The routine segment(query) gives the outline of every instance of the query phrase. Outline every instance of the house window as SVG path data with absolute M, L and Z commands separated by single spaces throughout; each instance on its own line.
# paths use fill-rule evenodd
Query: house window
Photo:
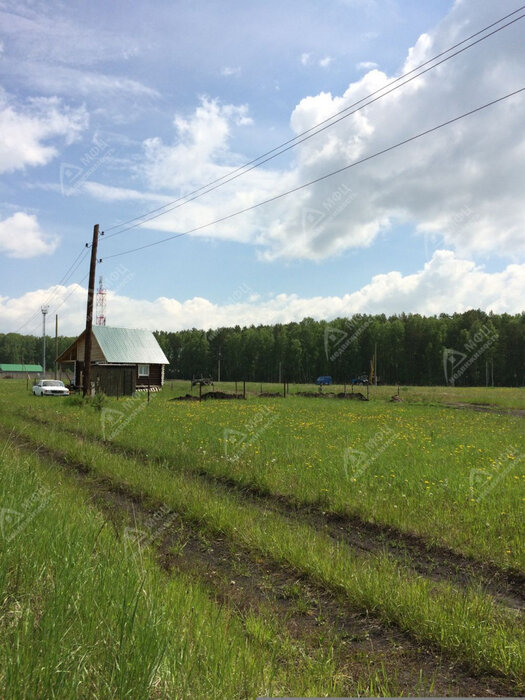
M 138 365 L 138 376 L 141 377 L 148 377 L 150 372 L 150 368 L 149 364 L 140 364 L 142 365 Z

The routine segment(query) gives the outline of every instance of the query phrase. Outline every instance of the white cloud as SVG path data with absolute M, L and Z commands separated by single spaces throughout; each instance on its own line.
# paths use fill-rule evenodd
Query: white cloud
M 95 182 L 85 181 L 79 189 L 80 192 L 85 192 L 101 201 L 111 202 L 120 201 L 142 201 L 151 202 L 162 205 L 171 202 L 173 198 L 166 196 L 153 193 L 143 192 L 133 189 L 106 185 Z
M 378 64 L 376 62 L 370 61 L 361 61 L 363 62 L 359 62 L 356 66 L 356 70 L 360 71 L 364 70 L 365 71 L 374 70 L 372 69 L 378 68 Z
M 204 97 L 193 115 L 189 119 L 179 114 L 175 116 L 174 122 L 176 137 L 175 145 L 165 145 L 158 137 L 144 141 L 145 158 L 145 172 L 150 187 L 171 190 L 178 187 L 192 188 L 194 183 L 200 183 L 224 175 L 240 162 L 241 157 L 229 151 L 228 147 L 232 126 L 249 126 L 252 122 L 246 106 L 223 105 L 218 102 Z
M 221 69 L 221 75 L 226 77 L 235 76 L 239 76 L 241 73 L 241 69 L 238 65 L 237 67 L 226 66 Z
M 30 258 L 45 254 L 50 254 L 54 252 L 58 244 L 58 238 L 47 235 L 42 231 L 35 216 L 17 211 L 14 215 L 0 222 L 0 252 L 4 253 L 10 258 Z
M 11 75 L 15 75 L 33 88 L 48 94 L 57 95 L 78 96 L 84 99 L 107 98 L 136 98 L 155 99 L 159 97 L 159 92 L 136 80 L 120 76 L 88 70 L 59 65 L 50 66 L 43 63 L 34 63 L 22 61 L 16 61 L 10 68 Z
M 525 172 L 524 96 L 518 96 L 299 192 L 237 218 L 206 229 L 197 234 L 241 241 L 257 246 L 263 258 L 323 259 L 353 248 L 366 247 L 398 225 L 407 226 L 462 255 L 482 257 L 493 253 L 516 260 L 525 249 L 525 201 L 521 193 Z M 149 227 L 168 232 L 190 230 L 338 169 L 525 85 L 525 43 L 514 41 L 519 28 L 516 24 L 488 40 L 482 49 L 472 49 L 302 144 L 292 152 L 294 159 L 288 167 L 267 165 L 206 196 L 151 223 Z M 225 175 L 249 158 L 230 150 L 231 132 L 248 120 L 247 109 L 204 99 L 193 115 L 175 118 L 176 142 L 171 146 L 157 138 L 146 141 L 143 173 L 147 189 L 169 190 L 175 197 Z M 493 20 L 492 7 L 465 0 L 457 3 L 435 30 L 422 35 L 408 53 L 400 74 L 444 50 L 476 28 Z M 373 68 L 339 95 L 324 92 L 303 98 L 292 112 L 290 123 L 294 134 L 301 133 L 386 85 L 393 77 Z M 312 63 L 312 55 L 304 52 L 301 63 Z
M 319 60 L 319 66 L 325 68 L 329 66 L 332 62 L 333 58 L 329 56 L 325 56 L 325 57 Z
M 72 109 L 66 106 L 57 98 L 33 98 L 24 105 L 18 106 L 10 103 L 5 93 L 0 93 L 0 173 L 23 169 L 27 166 L 38 166 L 45 165 L 58 155 L 57 140 L 70 145 L 88 125 L 88 115 L 84 107 Z
M 128 327 L 145 327 L 151 329 L 177 330 L 195 327 L 205 329 L 224 326 L 283 323 L 300 320 L 306 316 L 327 320 L 359 313 L 385 313 L 416 312 L 427 315 L 458 312 L 473 308 L 496 312 L 521 313 L 525 294 L 525 265 L 510 265 L 498 273 L 488 273 L 471 261 L 459 258 L 451 251 L 441 250 L 435 252 L 431 260 L 418 272 L 404 276 L 395 271 L 375 276 L 361 289 L 343 296 L 321 297 L 300 297 L 294 294 L 277 294 L 266 297 L 259 296 L 247 285 L 241 285 L 229 295 L 233 301 L 222 306 L 200 297 L 181 301 L 163 296 L 153 301 L 135 299 L 127 295 L 125 267 L 120 268 L 114 273 L 116 293 L 108 283 L 107 304 L 108 325 Z M 0 297 L 0 324 L 4 329 L 13 330 L 19 326 L 52 296 L 51 313 L 60 305 L 61 330 L 67 334 L 76 334 L 82 330 L 86 291 L 77 284 L 28 293 L 18 298 Z M 110 272 L 104 275 L 105 280 L 112 279 Z
M 113 32 L 110 27 L 105 28 L 100 21 L 95 28 L 67 18 L 65 8 L 58 8 L 56 3 L 10 2 L 3 0 L 0 6 L 0 23 L 3 34 L 9 38 L 13 54 L 19 59 L 50 65 L 93 65 L 105 60 L 112 61 L 136 55 L 138 49 L 130 44 L 130 35 Z
M 95 28 L 79 19 L 79 15 L 74 12 L 68 13 L 67 8 L 58 8 L 56 3 L 17 3 L 4 1 L 0 3 L 0 19 L 1 33 L 9 40 L 9 53 L 5 56 L 4 72 L 22 84 L 47 95 L 79 96 L 88 101 L 97 101 L 135 98 L 148 100 L 160 97 L 158 92 L 137 80 L 109 73 L 106 67 L 140 55 L 140 48 L 134 43 L 138 39 L 125 33 L 112 31 L 110 27 L 104 27 L 104 21 L 100 20 Z M 114 105 L 108 105 L 106 109 L 114 112 Z M 101 71 L 95 68 L 102 64 Z

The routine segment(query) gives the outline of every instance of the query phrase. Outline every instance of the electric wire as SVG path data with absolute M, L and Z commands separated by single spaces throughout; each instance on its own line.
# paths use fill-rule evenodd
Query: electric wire
M 162 216 L 223 186 L 275 158 L 352 115 L 428 72 L 525 17 L 525 13 L 505 24 L 422 71 L 420 69 L 435 61 L 446 54 L 524 9 L 524 5 L 459 42 L 373 92 L 294 137 L 228 173 L 167 204 L 121 223 L 110 227 L 106 227 L 106 232 L 122 227 L 126 227 L 104 237 L 108 239 L 137 227 Z M 411 75 L 410 78 L 401 83 L 403 79 Z M 358 107 L 350 112 L 354 107 Z
M 396 149 L 467 117 L 519 94 L 525 91 L 525 86 L 468 111 L 385 148 L 381 150 L 298 186 L 250 206 L 188 230 L 159 240 L 101 258 L 99 262 L 109 259 L 118 257 L 149 248 L 198 231 L 231 219 L 241 214 L 248 212 L 292 194 L 350 169 Z
M 53 288 L 46 299 L 41 306 L 50 306 L 58 293 L 58 288 L 69 280 L 84 260 L 88 252 L 85 246 L 83 246 L 80 252 L 61 279 Z M 33 313 L 30 317 L 13 332 L 18 333 L 35 319 L 42 312 L 39 310 Z

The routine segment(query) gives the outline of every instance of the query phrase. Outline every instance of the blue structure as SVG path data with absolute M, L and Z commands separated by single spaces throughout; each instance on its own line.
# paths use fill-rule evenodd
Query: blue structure
M 321 376 L 316 379 L 316 385 L 320 386 L 327 385 L 331 385 L 332 383 L 332 377 L 330 376 Z

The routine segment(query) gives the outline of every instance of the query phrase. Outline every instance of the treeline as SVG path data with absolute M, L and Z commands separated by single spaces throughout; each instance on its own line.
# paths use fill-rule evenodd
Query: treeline
M 525 382 L 525 315 L 487 314 L 477 309 L 458 314 L 425 317 L 418 314 L 384 315 L 359 315 L 327 322 L 307 318 L 299 323 L 223 328 L 206 332 L 196 329 L 177 332 L 157 332 L 156 336 L 170 362 L 166 372 L 167 378 L 189 378 L 207 376 L 217 379 L 220 365 L 220 376 L 223 381 L 239 380 L 273 382 L 284 380 L 296 383 L 310 383 L 321 375 L 331 375 L 336 383 L 347 382 L 358 376 L 369 375 L 372 357 L 377 353 L 376 371 L 380 382 L 392 384 L 438 385 L 443 384 L 482 386 L 488 382 L 500 386 L 523 386 Z
M 10 333 L 4 334 L 0 333 L 0 363 L 13 364 L 43 364 L 43 341 L 41 336 L 23 335 L 16 333 Z M 46 369 L 50 371 L 54 370 L 54 364 L 56 356 L 55 341 L 55 337 L 46 337 Z M 59 336 L 58 341 L 58 354 L 64 351 L 75 339 L 74 337 Z
M 160 331 L 155 334 L 170 362 L 166 370 L 166 378 L 218 377 L 219 364 L 221 381 L 243 380 L 267 382 L 286 381 L 297 383 L 311 383 L 320 375 L 331 375 L 335 382 L 343 383 L 363 375 L 369 376 L 372 358 L 377 354 L 376 371 L 380 382 L 392 384 L 438 385 L 448 383 L 459 385 L 482 386 L 493 381 L 496 386 L 525 386 L 525 315 L 487 314 L 477 309 L 458 314 L 425 317 L 418 314 L 384 315 L 357 315 L 328 322 L 307 318 L 299 323 L 223 328 L 207 332 L 197 329 L 175 332 Z M 0 335 L 0 363 L 42 363 L 42 338 L 10 333 Z M 49 370 L 55 365 L 55 338 L 47 338 L 46 361 Z M 75 338 L 59 337 L 59 353 L 68 347 Z

